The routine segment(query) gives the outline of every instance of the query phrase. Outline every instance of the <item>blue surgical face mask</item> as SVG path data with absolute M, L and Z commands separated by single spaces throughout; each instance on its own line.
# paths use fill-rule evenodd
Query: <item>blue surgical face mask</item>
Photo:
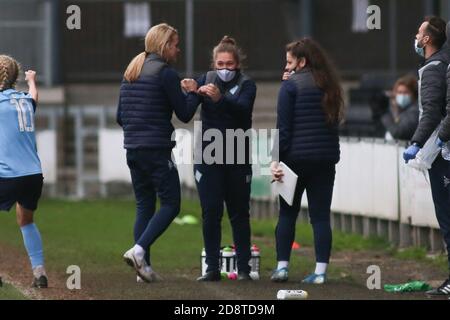
M 396 102 L 399 107 L 403 109 L 405 109 L 412 103 L 412 99 L 410 95 L 408 94 L 397 94 L 396 97 Z
M 218 69 L 217 72 L 218 77 L 224 82 L 227 82 L 232 81 L 236 74 L 236 70 L 224 69 Z
M 419 47 L 419 42 L 416 38 L 415 41 L 414 45 L 416 53 L 422 57 L 426 56 L 425 55 L 425 52 L 424 47 Z

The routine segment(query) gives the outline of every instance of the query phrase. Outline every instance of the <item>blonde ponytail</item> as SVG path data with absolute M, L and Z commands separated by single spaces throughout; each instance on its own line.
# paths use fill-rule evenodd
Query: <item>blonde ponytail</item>
M 140 74 L 146 57 L 146 53 L 142 52 L 133 58 L 133 59 L 128 66 L 124 74 L 124 78 L 129 82 L 133 82 L 136 81 Z
M 143 65 L 145 61 L 147 54 L 152 53 L 157 54 L 167 61 L 166 55 L 166 51 L 168 46 L 178 32 L 175 28 L 165 23 L 161 23 L 152 27 L 147 33 L 145 39 L 145 51 L 139 54 L 131 61 L 126 70 L 124 74 L 124 78 L 129 82 L 133 82 L 137 80 L 142 70 Z

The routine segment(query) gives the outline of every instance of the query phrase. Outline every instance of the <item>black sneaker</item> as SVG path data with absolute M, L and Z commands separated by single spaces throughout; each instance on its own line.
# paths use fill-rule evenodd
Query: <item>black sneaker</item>
M 250 275 L 249 273 L 245 272 L 238 272 L 238 275 L 237 280 L 242 281 L 251 281 L 253 280 Z
M 34 278 L 32 285 L 32 288 L 40 288 L 38 289 L 44 288 L 48 288 L 48 280 L 46 276 L 43 275 L 38 278 Z
M 197 277 L 197 281 L 220 281 L 221 279 L 221 275 L 219 271 L 209 271 L 211 272 L 207 272 L 202 276 L 198 278 Z
M 433 289 L 426 292 L 427 295 L 432 296 L 450 296 L 450 278 L 449 278 L 439 287 L 437 289 Z

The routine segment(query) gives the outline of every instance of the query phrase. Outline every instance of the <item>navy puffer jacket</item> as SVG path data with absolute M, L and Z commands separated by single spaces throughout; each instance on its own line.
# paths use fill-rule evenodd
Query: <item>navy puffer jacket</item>
M 322 101 L 324 93 L 321 89 L 316 86 L 312 73 L 309 69 L 304 69 L 292 75 L 288 80 L 284 81 L 281 87 L 278 100 L 277 119 L 277 127 L 279 130 L 279 157 L 274 156 L 280 160 L 288 162 L 309 161 L 322 161 L 335 163 L 339 162 L 340 156 L 338 129 L 338 125 L 331 125 L 326 122 L 326 116 L 323 108 Z
M 171 122 L 173 111 L 180 120 L 186 123 L 190 121 L 196 110 L 196 106 L 189 108 L 186 102 L 187 96 L 182 92 L 180 84 L 180 79 L 176 71 L 171 67 L 159 56 L 155 54 L 150 54 L 146 59 L 143 68 L 139 77 L 136 81 L 130 83 L 124 79 L 121 84 L 120 93 L 119 104 L 117 112 L 117 121 L 124 131 L 124 146 L 126 149 L 149 148 L 173 148 L 176 142 L 171 140 L 174 128 Z

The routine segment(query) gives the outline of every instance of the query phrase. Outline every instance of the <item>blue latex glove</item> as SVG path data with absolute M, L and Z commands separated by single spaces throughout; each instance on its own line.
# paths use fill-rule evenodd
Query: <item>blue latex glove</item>
M 403 156 L 405 163 L 408 163 L 409 160 L 415 159 L 416 156 L 420 149 L 420 147 L 416 145 L 411 145 L 404 151 Z
M 439 139 L 439 136 L 436 141 L 436 144 L 440 147 L 442 148 L 444 144 L 444 142 L 443 141 Z

